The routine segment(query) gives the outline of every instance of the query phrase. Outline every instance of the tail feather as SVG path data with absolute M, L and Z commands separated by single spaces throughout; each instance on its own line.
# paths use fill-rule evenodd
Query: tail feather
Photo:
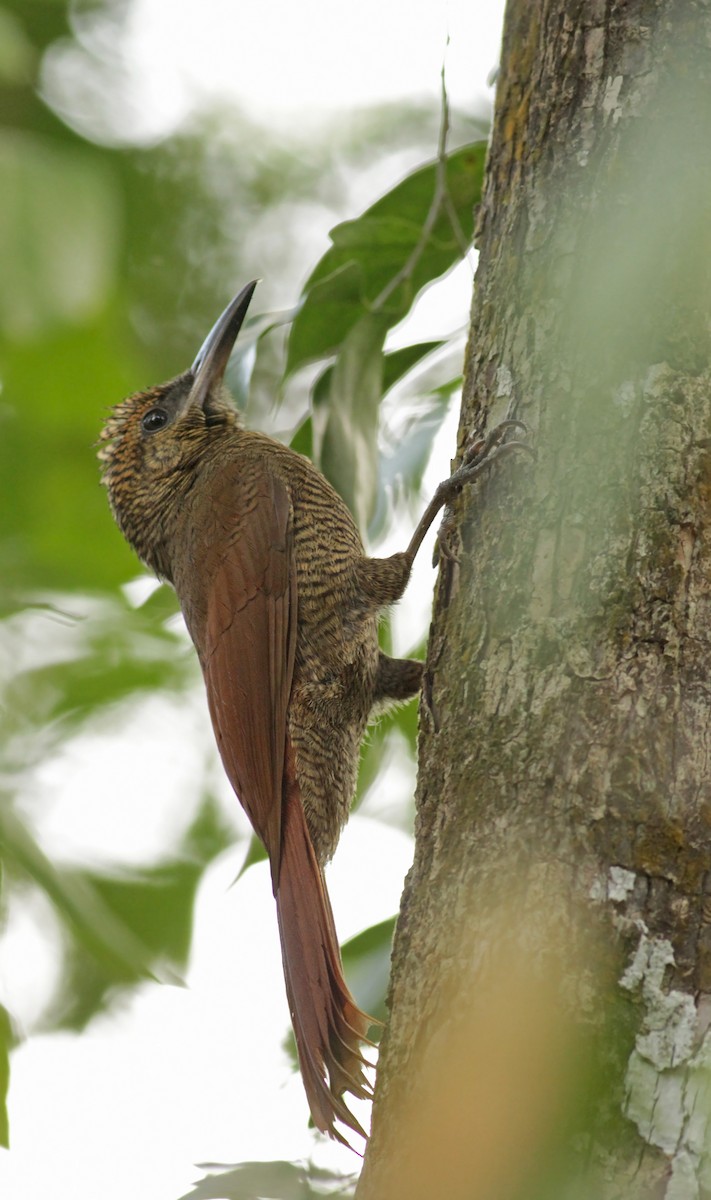
M 372 1098 L 372 1089 L 362 1069 L 368 1064 L 360 1048 L 373 1021 L 359 1009 L 345 982 L 331 907 L 323 877 L 312 846 L 295 781 L 284 787 L 281 859 L 276 901 L 287 995 L 305 1089 L 315 1126 L 340 1142 L 349 1144 L 334 1125 L 336 1119 L 363 1137 L 367 1136 L 343 1099 L 344 1092 L 365 1099 Z

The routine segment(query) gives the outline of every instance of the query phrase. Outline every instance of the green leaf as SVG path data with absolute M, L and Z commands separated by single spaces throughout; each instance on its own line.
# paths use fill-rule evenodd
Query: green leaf
M 384 395 L 423 358 L 434 350 L 442 346 L 444 342 L 440 340 L 416 343 L 385 355 L 383 369 L 383 391 Z
M 382 393 L 382 349 L 387 329 L 386 320 L 381 314 L 364 315 L 347 336 L 332 370 L 316 392 L 313 418 L 316 455 L 319 466 L 347 503 L 360 529 L 366 529 L 374 510 L 377 491 L 378 459 L 377 441 L 380 401 Z
M 351 329 L 365 313 L 372 311 L 385 289 L 410 265 L 397 287 L 380 306 L 391 327 L 404 317 L 421 288 L 447 271 L 462 255 L 461 238 L 472 239 L 475 207 L 480 198 L 486 145 L 480 141 L 452 153 L 446 161 L 446 184 L 448 204 L 441 204 L 431 229 L 424 229 L 436 194 L 438 165 L 435 161 L 408 176 L 355 221 L 345 222 L 330 232 L 333 244 L 320 261 L 305 286 L 306 299 L 294 321 L 290 332 L 286 371 L 287 375 L 310 361 L 334 355 Z M 452 212 L 460 230 L 452 224 Z
M 375 541 L 384 530 L 392 511 L 392 497 L 399 492 L 409 496 L 419 497 L 424 473 L 430 458 L 434 439 L 448 412 L 448 398 L 437 390 L 429 407 L 421 410 L 400 435 L 392 452 L 381 451 L 379 462 L 380 471 L 377 504 L 368 528 L 369 537 Z
M 190 684 L 195 676 L 195 661 L 182 640 L 175 632 L 161 625 L 153 614 L 174 611 L 176 601 L 162 588 L 139 609 L 133 609 L 122 595 L 102 600 L 67 596 L 50 603 L 29 608 L 0 624 L 0 649 L 10 653 L 13 637 L 29 641 L 43 639 L 47 645 L 53 626 L 57 631 L 57 645 L 63 648 L 56 661 L 12 675 L 4 687 L 0 683 L 0 762 L 8 755 L 14 734 L 22 738 L 28 719 L 44 732 L 37 749 L 46 754 L 49 739 L 61 740 L 96 711 L 140 690 L 177 692 Z M 22 765 L 30 765 L 26 756 Z
M 353 1195 L 356 1177 L 343 1175 L 309 1164 L 304 1166 L 284 1161 L 248 1162 L 209 1174 L 179 1200 L 316 1200 L 329 1197 L 333 1200 L 346 1200 Z
M 388 738 L 396 730 L 405 738 L 412 756 L 415 757 L 418 725 L 418 697 L 413 697 L 405 703 L 395 706 L 379 716 L 377 720 L 369 729 L 361 751 L 355 806 L 357 808 L 376 779 L 381 769 L 388 746 Z M 412 657 L 424 659 L 426 648 L 416 648 L 412 653 Z
M 461 389 L 463 382 L 463 378 L 462 374 L 458 374 L 452 378 L 446 380 L 431 390 L 433 395 L 437 395 L 443 398 L 449 399 L 455 392 Z
M 257 863 L 265 861 L 268 857 L 266 849 L 260 839 L 254 834 L 252 834 L 246 856 L 236 878 L 240 879 L 245 872 L 251 867 Z
M 162 584 L 153 589 L 137 610 L 149 623 L 146 630 L 151 629 L 157 634 L 166 633 L 160 627 L 179 612 L 179 605 L 175 591 L 168 584 Z
M 224 823 L 215 802 L 209 795 L 186 835 L 177 858 L 151 867 L 111 875 L 82 871 L 81 876 L 105 910 L 144 947 L 156 974 L 175 984 L 181 981 L 174 971 L 182 969 L 187 959 L 191 940 L 195 894 L 207 863 L 235 839 Z M 107 965 L 81 937 L 74 938 L 68 947 L 61 992 L 47 1021 L 53 1027 L 79 1029 L 122 988 L 135 982 L 135 977 Z
M 100 961 L 110 977 L 123 980 L 155 979 L 153 956 L 147 947 L 107 905 L 90 878 L 77 870 L 55 867 L 44 854 L 25 825 L 5 801 L 0 807 L 0 842 L 5 863 L 11 864 L 15 872 L 19 869 L 32 879 L 52 901 L 59 916 L 85 948 Z
M 290 446 L 295 452 L 303 455 L 309 458 L 313 458 L 313 422 L 310 415 L 300 424 L 290 442 Z
M 37 61 L 37 54 L 18 19 L 3 6 L 0 10 L 0 84 L 5 85 L 30 85 Z
M 247 407 L 251 381 L 255 366 L 260 342 L 273 330 L 292 322 L 296 314 L 296 308 L 277 312 L 266 312 L 246 319 L 227 366 L 226 381 L 238 408 L 243 412 Z
M 0 332 L 16 339 L 34 336 L 59 321 L 81 321 L 106 301 L 114 282 L 119 224 L 113 181 L 91 155 L 58 149 L 51 140 L 17 132 L 4 132 L 0 136 L 0 254 L 3 265 L 3 287 L 0 293 Z
M 382 767 L 387 748 L 386 735 L 390 728 L 391 714 L 386 714 L 368 729 L 364 742 L 361 748 L 356 795 L 354 806 L 356 810 L 375 781 Z
M 349 261 L 334 269 L 332 274 L 316 281 L 307 281 L 308 294 L 292 325 L 288 342 L 285 378 L 300 366 L 319 358 L 335 355 L 337 349 L 359 317 L 366 311 L 363 299 L 360 271 L 355 262 Z
M 111 877 L 86 872 L 82 878 L 104 910 L 144 948 L 151 976 L 176 985 L 182 982 L 175 969 L 184 966 L 190 944 L 195 893 L 203 868 L 196 863 L 172 862 L 147 870 Z M 82 1029 L 119 989 L 147 977 L 129 964 L 116 968 L 97 955 L 95 947 L 81 935 L 68 945 L 61 991 L 49 1017 L 51 1027 Z
M 0 511 L 8 517 L 0 520 L 0 608 L 16 607 L 25 592 L 56 590 L 74 592 L 113 588 L 136 573 L 140 566 L 113 522 L 104 489 L 98 486 L 98 467 L 94 446 L 108 403 L 127 393 L 135 376 L 131 370 L 131 356 L 114 329 L 118 318 L 107 310 L 100 319 L 83 328 L 65 327 L 40 341 L 0 343 L 3 392 L 0 407 Z
M 387 1012 L 385 1003 L 390 973 L 391 949 L 396 920 L 393 916 L 363 931 L 342 946 L 342 957 L 349 985 L 360 1006 L 372 1016 L 382 1021 L 386 1020 Z
M 4 1007 L 0 1004 L 0 1145 L 9 1148 L 9 1122 L 7 1106 L 7 1098 L 9 1087 L 10 1066 L 9 1057 L 14 1041 L 9 1014 Z
M 69 867 L 57 867 L 49 861 L 6 799 L 0 807 L 0 844 L 3 862 L 11 878 L 28 877 L 47 895 L 71 936 L 68 943 L 63 988 L 48 1019 L 48 1025 L 79 1028 L 102 1006 L 111 990 L 146 979 L 161 979 L 175 984 L 181 982 L 175 970 L 185 963 L 190 943 L 195 892 L 206 864 L 232 840 L 231 832 L 223 825 L 214 802 L 209 796 L 185 837 L 181 857 L 156 866 L 111 876 Z

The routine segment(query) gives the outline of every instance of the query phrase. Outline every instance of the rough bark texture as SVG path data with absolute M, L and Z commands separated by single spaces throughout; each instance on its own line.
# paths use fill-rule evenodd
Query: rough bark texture
M 456 517 L 461 540 L 459 564 L 446 563 L 440 576 L 429 652 L 430 702 L 423 710 L 415 860 L 406 885 L 393 959 L 392 1018 L 381 1056 L 372 1138 L 358 1194 L 364 1200 L 425 1196 L 531 1196 L 544 1168 L 527 1140 L 530 1123 L 560 1127 L 560 1104 L 595 1108 L 573 1122 L 594 1196 L 690 1198 L 711 1195 L 711 554 L 711 172 L 711 10 L 708 3 L 674 0 L 509 0 L 486 189 L 479 220 L 479 256 L 459 443 L 512 411 L 529 424 L 537 459 L 507 458 L 480 489 L 464 497 Z M 562 1070 L 543 1095 L 537 1070 L 496 1061 L 498 1009 L 514 1043 L 526 1029 L 552 1074 L 571 1004 L 599 1036 L 605 1077 L 571 1090 Z M 453 1140 L 429 1138 L 439 1175 L 420 1160 L 411 1178 L 408 1165 L 424 1133 L 407 1136 L 430 1103 L 437 1060 L 449 1062 L 453 1110 L 446 1119 Z M 471 1012 L 490 1034 L 493 1062 L 463 1052 L 453 1032 Z M 498 1116 L 481 1147 L 488 1102 Z M 452 1082 L 451 1061 L 459 1061 L 471 1078 Z

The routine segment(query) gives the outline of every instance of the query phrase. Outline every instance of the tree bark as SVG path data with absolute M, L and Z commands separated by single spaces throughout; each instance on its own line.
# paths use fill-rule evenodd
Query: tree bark
M 480 249 L 460 427 L 460 452 L 474 432 L 512 414 L 527 421 L 536 460 L 511 453 L 463 497 L 455 515 L 459 562 L 443 561 L 435 604 L 421 725 L 415 860 L 407 881 L 393 954 L 391 1021 L 382 1046 L 371 1139 L 358 1192 L 359 1200 L 569 1195 L 572 1175 L 586 1196 L 693 1198 L 711 1195 L 711 539 L 711 7 L 698 0 L 508 0 L 486 187 L 478 222 Z

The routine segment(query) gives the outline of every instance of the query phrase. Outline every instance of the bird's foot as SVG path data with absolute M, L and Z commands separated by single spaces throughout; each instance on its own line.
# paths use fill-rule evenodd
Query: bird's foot
M 452 511 L 445 508 L 445 513 L 441 522 L 433 552 L 432 565 L 436 568 L 442 559 L 452 563 L 458 564 L 460 560 L 461 548 L 461 535 Z
M 524 423 L 517 420 L 505 420 L 495 427 L 485 438 L 477 437 L 465 451 L 463 461 L 448 479 L 439 484 L 413 535 L 405 555 L 411 565 L 430 526 L 441 509 L 450 507 L 464 486 L 474 481 L 484 468 L 489 466 L 498 458 L 512 450 L 521 449 L 533 455 L 532 449 L 524 442 L 516 439 L 509 442 L 503 440 L 508 430 L 513 428 L 528 432 Z M 458 561 L 458 555 L 452 544 L 453 539 L 447 531 L 447 514 L 445 513 L 443 534 L 437 553 L 454 562 Z
M 512 451 L 522 450 L 533 456 L 533 450 L 527 443 L 519 439 L 508 441 L 504 440 L 509 430 L 516 429 L 528 434 L 528 427 L 521 420 L 509 419 L 501 422 L 490 431 L 486 437 L 476 436 L 465 449 L 462 463 L 453 473 L 451 477 L 440 486 L 450 491 L 452 500 L 461 492 L 462 487 L 474 481 L 481 472 L 499 458 Z
M 503 441 L 509 430 L 515 429 L 528 433 L 528 427 L 520 420 L 507 419 L 501 422 L 485 437 L 476 434 L 465 449 L 462 462 L 449 478 L 438 486 L 437 496 L 445 511 L 439 531 L 433 559 L 433 566 L 442 558 L 454 563 L 459 563 L 461 538 L 458 525 L 450 508 L 451 503 L 461 492 L 463 487 L 474 481 L 482 471 L 503 455 L 513 450 L 520 449 L 533 454 L 528 444 L 518 439 L 507 442 Z

